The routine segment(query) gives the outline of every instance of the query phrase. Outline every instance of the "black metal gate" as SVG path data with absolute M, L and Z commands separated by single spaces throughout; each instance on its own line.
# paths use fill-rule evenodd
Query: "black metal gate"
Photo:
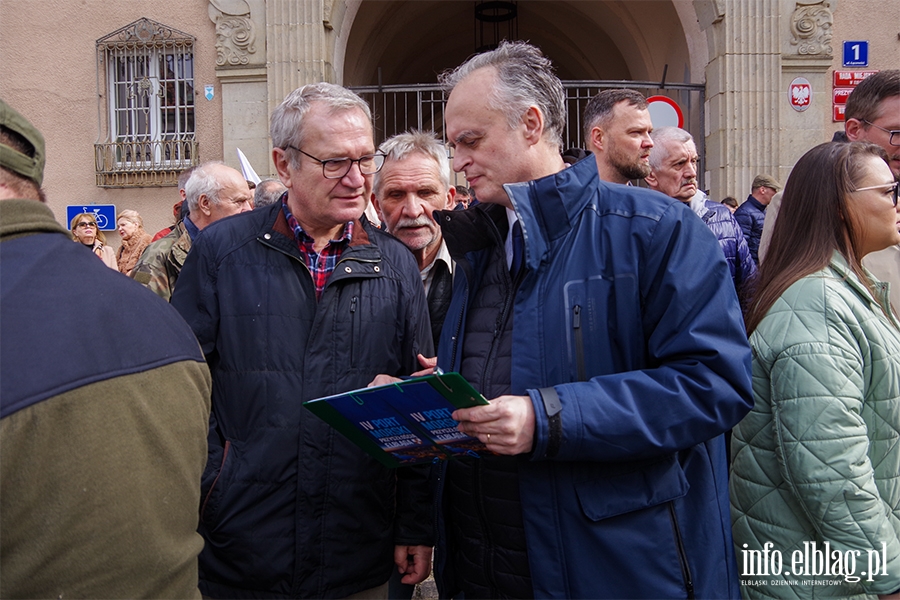
M 673 84 L 657 82 L 621 80 L 617 81 L 563 81 L 566 90 L 568 117 L 564 140 L 564 148 L 585 148 L 582 128 L 582 116 L 587 102 L 602 89 L 617 88 L 635 89 L 648 97 L 656 95 L 667 96 L 678 104 L 684 115 L 683 128 L 694 136 L 700 160 L 698 176 L 700 189 L 705 188 L 705 139 L 704 132 L 705 86 L 701 84 Z M 379 145 L 384 139 L 412 128 L 434 131 L 446 143 L 443 118 L 445 101 L 440 87 L 435 84 L 411 85 L 360 86 L 350 88 L 366 100 L 372 108 L 375 122 L 375 142 Z

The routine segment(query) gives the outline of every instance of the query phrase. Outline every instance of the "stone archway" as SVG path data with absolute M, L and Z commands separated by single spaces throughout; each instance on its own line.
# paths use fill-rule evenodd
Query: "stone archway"
M 667 65 L 667 81 L 702 84 L 708 58 L 705 39 L 692 8 L 671 0 L 653 0 L 644 2 L 520 0 L 518 4 L 518 37 L 538 45 L 556 64 L 559 76 L 565 80 L 660 80 Z M 433 83 L 439 71 L 458 65 L 474 52 L 477 44 L 473 2 L 469 0 L 408 0 L 384 1 L 346 0 L 343 12 L 344 20 L 334 41 L 335 70 L 345 86 Z
M 517 5 L 517 39 L 527 40 L 540 47 L 553 61 L 561 80 L 586 84 L 576 90 L 569 88 L 569 123 L 566 146 L 581 145 L 580 114 L 589 97 L 598 91 L 597 81 L 606 81 L 603 87 L 618 85 L 633 87 L 648 95 L 662 93 L 675 99 L 685 113 L 685 126 L 697 139 L 702 156 L 705 139 L 702 92 L 671 89 L 645 82 L 702 85 L 707 56 L 706 35 L 702 33 L 691 4 L 663 0 L 641 2 L 520 0 Z M 435 114 L 433 88 L 425 90 L 421 86 L 435 85 L 438 73 L 461 63 L 480 45 L 474 2 L 451 0 L 382 1 L 348 0 L 334 50 L 336 72 L 342 74 L 341 83 L 363 93 L 376 109 L 376 133 L 387 135 L 411 125 L 440 129 L 441 113 Z

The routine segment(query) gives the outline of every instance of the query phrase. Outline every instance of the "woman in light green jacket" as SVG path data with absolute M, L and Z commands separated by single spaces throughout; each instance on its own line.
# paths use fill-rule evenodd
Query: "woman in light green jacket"
M 859 263 L 864 255 L 900 242 L 900 214 L 897 207 L 897 186 L 883 150 L 867 143 L 817 145 L 797 162 L 784 189 L 781 210 L 746 323 L 753 352 L 754 409 L 734 430 L 731 487 L 732 523 L 744 598 L 839 598 L 895 595 L 900 589 L 900 324 L 889 303 L 887 285 L 874 280 Z

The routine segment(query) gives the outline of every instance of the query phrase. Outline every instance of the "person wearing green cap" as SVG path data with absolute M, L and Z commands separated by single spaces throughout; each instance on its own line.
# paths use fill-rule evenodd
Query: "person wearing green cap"
M 43 136 L 25 118 L 0 99 L 0 341 L 0 597 L 117 598 L 199 598 L 197 557 L 204 544 L 197 532 L 200 480 L 206 461 L 211 385 L 208 369 L 192 332 L 173 308 L 135 282 L 115 272 L 71 241 L 70 233 L 55 220 L 41 189 L 45 159 Z M 97 331 L 114 332 L 104 343 L 98 343 Z

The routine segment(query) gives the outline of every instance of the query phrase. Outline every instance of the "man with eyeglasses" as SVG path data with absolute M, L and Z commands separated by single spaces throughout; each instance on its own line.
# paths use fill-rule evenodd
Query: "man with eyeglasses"
M 213 405 L 209 433 L 209 461 L 202 480 L 200 531 L 207 543 L 200 558 L 200 590 L 211 598 L 259 597 L 386 598 L 390 572 L 399 568 L 404 583 L 419 583 L 429 572 L 432 541 L 431 501 L 426 469 L 387 469 L 301 406 L 303 401 L 365 387 L 378 373 L 405 376 L 418 369 L 417 355 L 434 356 L 425 295 L 415 259 L 402 243 L 372 226 L 362 215 L 372 192 L 372 175 L 382 167 L 384 156 L 376 152 L 370 109 L 362 99 L 338 85 L 320 83 L 303 86 L 287 96 L 271 117 L 272 159 L 288 194 L 272 205 L 219 223 L 196 240 L 182 271 L 172 302 L 195 332 L 208 359 L 213 379 Z
M 863 80 L 853 91 L 847 99 L 844 129 L 845 141 L 865 141 L 879 145 L 887 152 L 889 166 L 895 178 L 900 181 L 900 69 L 880 71 Z M 900 311 L 900 246 L 896 245 L 880 251 L 869 254 L 863 259 L 863 263 L 879 280 L 889 282 L 891 286 L 891 301 L 895 309 Z M 836 141 L 841 141 L 839 133 L 835 135 Z

